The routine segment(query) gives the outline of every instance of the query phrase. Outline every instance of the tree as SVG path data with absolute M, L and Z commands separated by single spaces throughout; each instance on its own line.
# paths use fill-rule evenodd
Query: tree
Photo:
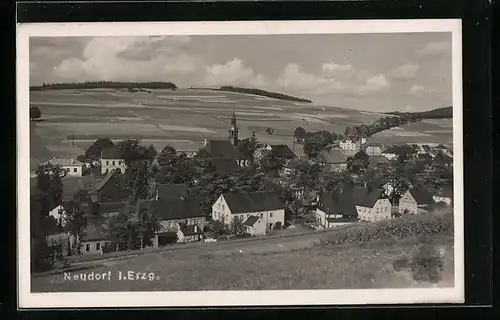
M 40 109 L 38 107 L 34 106 L 35 107 L 30 107 L 29 114 L 30 112 L 30 120 L 35 120 L 40 119 L 42 115 Z
M 260 167 L 263 171 L 265 173 L 272 175 L 273 177 L 278 175 L 280 169 L 281 170 L 285 165 L 285 160 L 281 157 L 277 156 L 273 151 L 266 151 L 260 161 Z
M 176 149 L 168 145 L 166 145 L 161 151 L 157 159 L 158 163 L 161 167 L 166 166 L 172 166 L 176 162 L 178 158 Z
M 148 159 L 152 160 L 156 157 L 158 153 L 155 147 L 152 144 L 148 146 L 147 151 L 147 155 Z
M 148 197 L 149 183 L 150 179 L 152 176 L 151 163 L 146 160 L 141 161 L 137 161 L 136 165 L 132 167 L 127 167 L 124 176 L 126 183 L 126 187 L 128 191 L 130 196 L 140 199 L 145 199 Z
M 39 190 L 41 197 L 45 199 L 41 202 L 44 206 L 43 211 L 48 213 L 51 210 L 60 204 L 61 204 L 63 189 L 63 185 L 62 178 L 65 176 L 66 172 L 61 166 L 57 165 L 53 165 L 49 163 L 39 165 L 36 171 L 37 189 Z
M 349 157 L 347 160 L 347 165 L 348 169 L 351 173 L 355 173 L 358 174 L 362 172 L 368 167 L 369 163 L 369 156 L 363 151 L 358 151 L 353 157 Z
M 158 217 L 150 207 L 145 208 L 140 208 L 138 215 L 137 229 L 136 231 L 139 237 L 140 241 L 140 245 L 141 251 L 145 246 L 152 245 L 151 240 L 155 233 L 161 229 L 161 225 Z
M 274 129 L 270 128 L 267 128 L 266 131 L 267 134 L 272 135 L 274 133 Z
M 235 216 L 232 221 L 231 226 L 231 230 L 234 234 L 236 236 L 239 234 L 245 233 L 245 227 L 243 224 L 243 222 L 239 217 Z
M 95 160 L 99 159 L 101 156 L 101 151 L 105 149 L 114 147 L 115 145 L 109 138 L 105 137 L 106 138 L 100 138 L 93 142 L 93 143 L 90 147 L 86 149 L 85 154 L 86 159 Z
M 144 159 L 142 152 L 140 152 L 141 146 L 141 141 L 138 139 L 126 139 L 117 143 L 116 147 L 119 151 L 127 166 L 133 165 L 135 161 L 142 160 Z
M 81 197 L 82 196 L 75 192 L 74 199 L 67 202 L 63 204 L 64 210 L 64 214 L 65 228 L 68 233 L 73 236 L 73 248 L 75 248 L 78 255 L 82 255 L 81 248 L 81 240 L 84 235 L 85 237 L 85 231 L 87 224 L 87 213 L 83 206 L 82 207 Z
M 294 137 L 298 139 L 304 139 L 306 135 L 306 131 L 302 126 L 301 128 L 300 126 L 296 128 L 294 132 Z

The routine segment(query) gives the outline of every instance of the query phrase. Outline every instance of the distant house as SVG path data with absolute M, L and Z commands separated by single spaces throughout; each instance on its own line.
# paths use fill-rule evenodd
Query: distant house
M 166 238 L 171 238 L 173 234 L 179 236 L 179 226 L 192 226 L 196 225 L 198 229 L 203 230 L 205 225 L 206 219 L 205 215 L 201 212 L 200 201 L 195 198 L 184 198 L 186 199 L 152 200 L 143 200 L 139 202 L 139 209 L 148 208 L 152 210 L 160 219 L 161 228 L 157 233 L 153 241 L 154 246 L 160 246 L 171 241 Z
M 371 142 L 372 143 L 368 143 L 365 148 L 365 153 L 370 156 L 377 156 L 382 154 L 382 149 L 381 145 L 377 143 Z
M 88 209 L 89 217 L 97 217 L 105 219 L 111 216 L 116 215 L 123 211 L 126 207 L 127 203 L 123 201 L 121 202 L 102 202 L 104 203 L 91 201 L 87 205 Z
M 340 141 L 339 145 L 340 149 L 344 150 L 345 151 L 358 152 L 361 148 L 361 146 L 362 144 L 360 140 L 356 141 L 353 141 L 349 139 L 345 139 L 345 140 Z
M 340 172 L 344 172 L 347 168 L 347 156 L 340 149 L 332 148 L 328 150 L 322 150 L 319 155 L 320 161 L 323 165 L 329 167 L 331 171 Z
M 88 219 L 84 234 L 80 241 L 81 245 L 81 252 L 84 254 L 102 254 L 102 248 L 111 242 L 111 241 L 104 228 L 104 220 L 98 216 L 94 218 L 90 218 Z M 71 246 L 73 246 L 74 241 L 70 241 Z
M 62 204 L 57 206 L 49 212 L 49 216 L 54 218 L 57 222 L 60 222 L 63 227 L 65 224 L 64 218 L 65 212 L 63 205 Z
M 81 177 L 83 174 L 84 163 L 77 160 L 73 158 L 58 158 L 54 157 L 46 162 L 52 165 L 57 166 L 61 166 L 65 172 L 67 176 L 70 176 Z
M 436 203 L 443 202 L 447 204 L 448 206 L 452 204 L 453 202 L 453 188 L 450 186 L 445 186 L 441 188 L 440 188 L 433 197 L 433 198 Z
M 385 152 L 381 154 L 388 159 L 390 161 L 397 158 L 399 156 L 395 153 L 391 153 Z
M 389 161 L 385 156 L 381 155 L 374 155 L 369 157 L 369 162 L 370 166 L 381 168 L 388 167 L 389 165 Z
M 196 224 L 188 225 L 184 223 L 178 223 L 178 229 L 177 234 L 178 242 L 185 243 L 195 242 L 204 240 L 204 236 L 203 229 L 201 228 Z
M 281 158 L 285 161 L 285 165 L 286 165 L 292 160 L 297 158 L 296 154 L 286 145 L 284 144 L 280 144 L 276 145 L 266 145 L 265 149 L 271 152 L 275 156 Z
M 427 212 L 428 206 L 433 205 L 435 202 L 432 195 L 426 190 L 421 188 L 411 188 L 405 192 L 399 201 L 399 214 L 421 214 Z
M 121 173 L 124 173 L 127 167 L 123 158 L 120 151 L 116 147 L 112 147 L 108 148 L 102 149 L 100 161 L 101 165 L 101 174 L 106 174 L 112 170 L 119 169 Z
M 374 189 L 366 188 L 362 188 L 362 191 L 357 196 L 354 200 L 355 202 L 356 208 L 360 221 L 371 221 L 369 222 L 384 220 L 388 220 L 392 218 L 392 205 L 389 199 L 383 190 L 378 188 Z
M 192 158 L 192 157 L 196 156 L 196 155 L 198 151 L 199 150 L 177 150 L 177 155 L 180 155 L 185 154 L 188 158 Z
M 269 192 L 254 192 L 250 193 L 226 193 L 221 195 L 212 206 L 212 219 L 222 221 L 226 224 L 230 225 L 235 218 L 242 222 L 249 234 L 256 235 L 262 235 L 266 234 L 268 230 L 276 229 L 280 229 L 284 224 L 285 211 L 284 204 L 276 194 Z
M 115 170 L 108 171 L 107 175 L 100 181 L 96 185 L 90 192 L 90 196 L 93 202 L 121 202 L 126 200 L 129 195 L 126 189 L 124 179 L 123 181 L 123 176 L 119 173 L 120 171 L 115 169 Z

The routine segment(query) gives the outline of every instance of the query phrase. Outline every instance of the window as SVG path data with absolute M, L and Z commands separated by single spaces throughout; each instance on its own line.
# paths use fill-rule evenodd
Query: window
M 77 172 L 78 171 L 76 167 L 75 169 L 74 167 L 73 172 Z
M 377 208 L 377 213 L 379 213 L 379 208 Z
M 101 247 L 101 244 L 100 243 L 96 243 L 96 250 L 98 250 L 99 251 Z
M 88 243 L 86 244 L 85 245 L 85 251 L 88 252 L 90 251 L 90 244 Z
M 260 218 L 263 218 L 263 213 L 260 213 Z
M 188 225 L 189 224 L 189 220 L 185 220 L 185 224 Z
M 112 165 L 115 165 L 115 161 L 112 161 Z
M 106 165 L 109 165 L 109 160 L 107 160 L 106 163 Z
M 273 213 L 271 211 L 269 216 L 270 216 L 271 219 L 273 217 Z
M 121 165 L 122 165 L 122 161 L 118 161 L 118 164 Z

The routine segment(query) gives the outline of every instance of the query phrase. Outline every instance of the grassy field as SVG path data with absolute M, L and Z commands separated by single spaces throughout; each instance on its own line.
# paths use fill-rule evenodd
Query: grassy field
M 108 136 L 116 140 L 133 137 L 140 137 L 147 143 L 147 139 L 159 149 L 169 144 L 178 149 L 197 149 L 201 147 L 205 138 L 226 138 L 233 107 L 236 113 L 241 137 L 249 137 L 254 129 L 258 138 L 262 143 L 283 143 L 291 145 L 294 128 L 301 125 L 308 131 L 324 130 L 343 132 L 346 126 L 370 123 L 379 118 L 382 114 L 280 100 L 238 93 L 180 89 L 176 91 L 164 90 L 154 90 L 150 93 L 144 92 L 133 93 L 119 90 L 59 90 L 30 92 L 30 104 L 41 109 L 44 120 L 31 124 L 31 159 L 35 166 L 43 158 L 50 156 L 78 156 L 95 138 Z M 451 143 L 452 120 L 432 120 L 377 134 L 374 139 L 385 143 L 414 142 L 424 142 Z M 274 135 L 267 135 L 266 130 L 269 126 L 275 130 Z M 300 155 L 302 151 L 300 146 L 296 146 L 296 152 Z M 74 147 L 71 141 L 73 136 L 76 140 Z
M 374 223 L 358 228 L 347 229 L 325 239 L 322 243 L 314 245 L 296 242 L 280 244 L 236 244 L 230 249 L 209 250 L 205 247 L 196 252 L 190 250 L 154 253 L 112 263 L 102 267 L 81 271 L 87 273 L 92 271 L 102 273 L 111 271 L 114 276 L 111 281 L 65 281 L 62 275 L 32 278 L 32 292 L 63 291 L 74 291 L 93 292 L 98 291 L 205 290 L 341 289 L 443 287 L 452 287 L 454 283 L 453 235 L 452 220 L 447 217 L 432 217 L 405 219 L 391 223 L 384 222 Z M 129 271 L 154 273 L 157 279 L 153 281 L 118 281 L 116 277 L 119 271 L 125 273 Z M 338 239 L 352 239 L 338 244 Z M 360 238 L 360 233 L 367 236 Z

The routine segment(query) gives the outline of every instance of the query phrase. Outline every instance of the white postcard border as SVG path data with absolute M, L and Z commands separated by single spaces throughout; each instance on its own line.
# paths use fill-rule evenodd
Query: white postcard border
M 132 307 L 245 306 L 325 305 L 368 304 L 458 303 L 464 302 L 463 169 L 462 96 L 462 52 L 461 19 L 429 19 L 425 20 L 350 20 L 316 21 L 251 21 L 209 22 L 126 22 L 72 23 L 26 23 L 17 25 L 17 152 L 18 166 L 17 170 L 18 244 L 18 304 L 20 308 L 107 307 Z M 31 293 L 30 258 L 29 172 L 30 164 L 29 135 L 29 37 L 91 36 L 219 35 L 272 34 L 328 34 L 351 33 L 418 33 L 423 32 L 452 32 L 453 108 L 454 193 L 454 234 L 455 288 L 397 289 L 334 290 L 270 290 L 248 291 L 180 291 L 148 292 L 108 292 L 76 293 L 72 292 L 44 293 Z

